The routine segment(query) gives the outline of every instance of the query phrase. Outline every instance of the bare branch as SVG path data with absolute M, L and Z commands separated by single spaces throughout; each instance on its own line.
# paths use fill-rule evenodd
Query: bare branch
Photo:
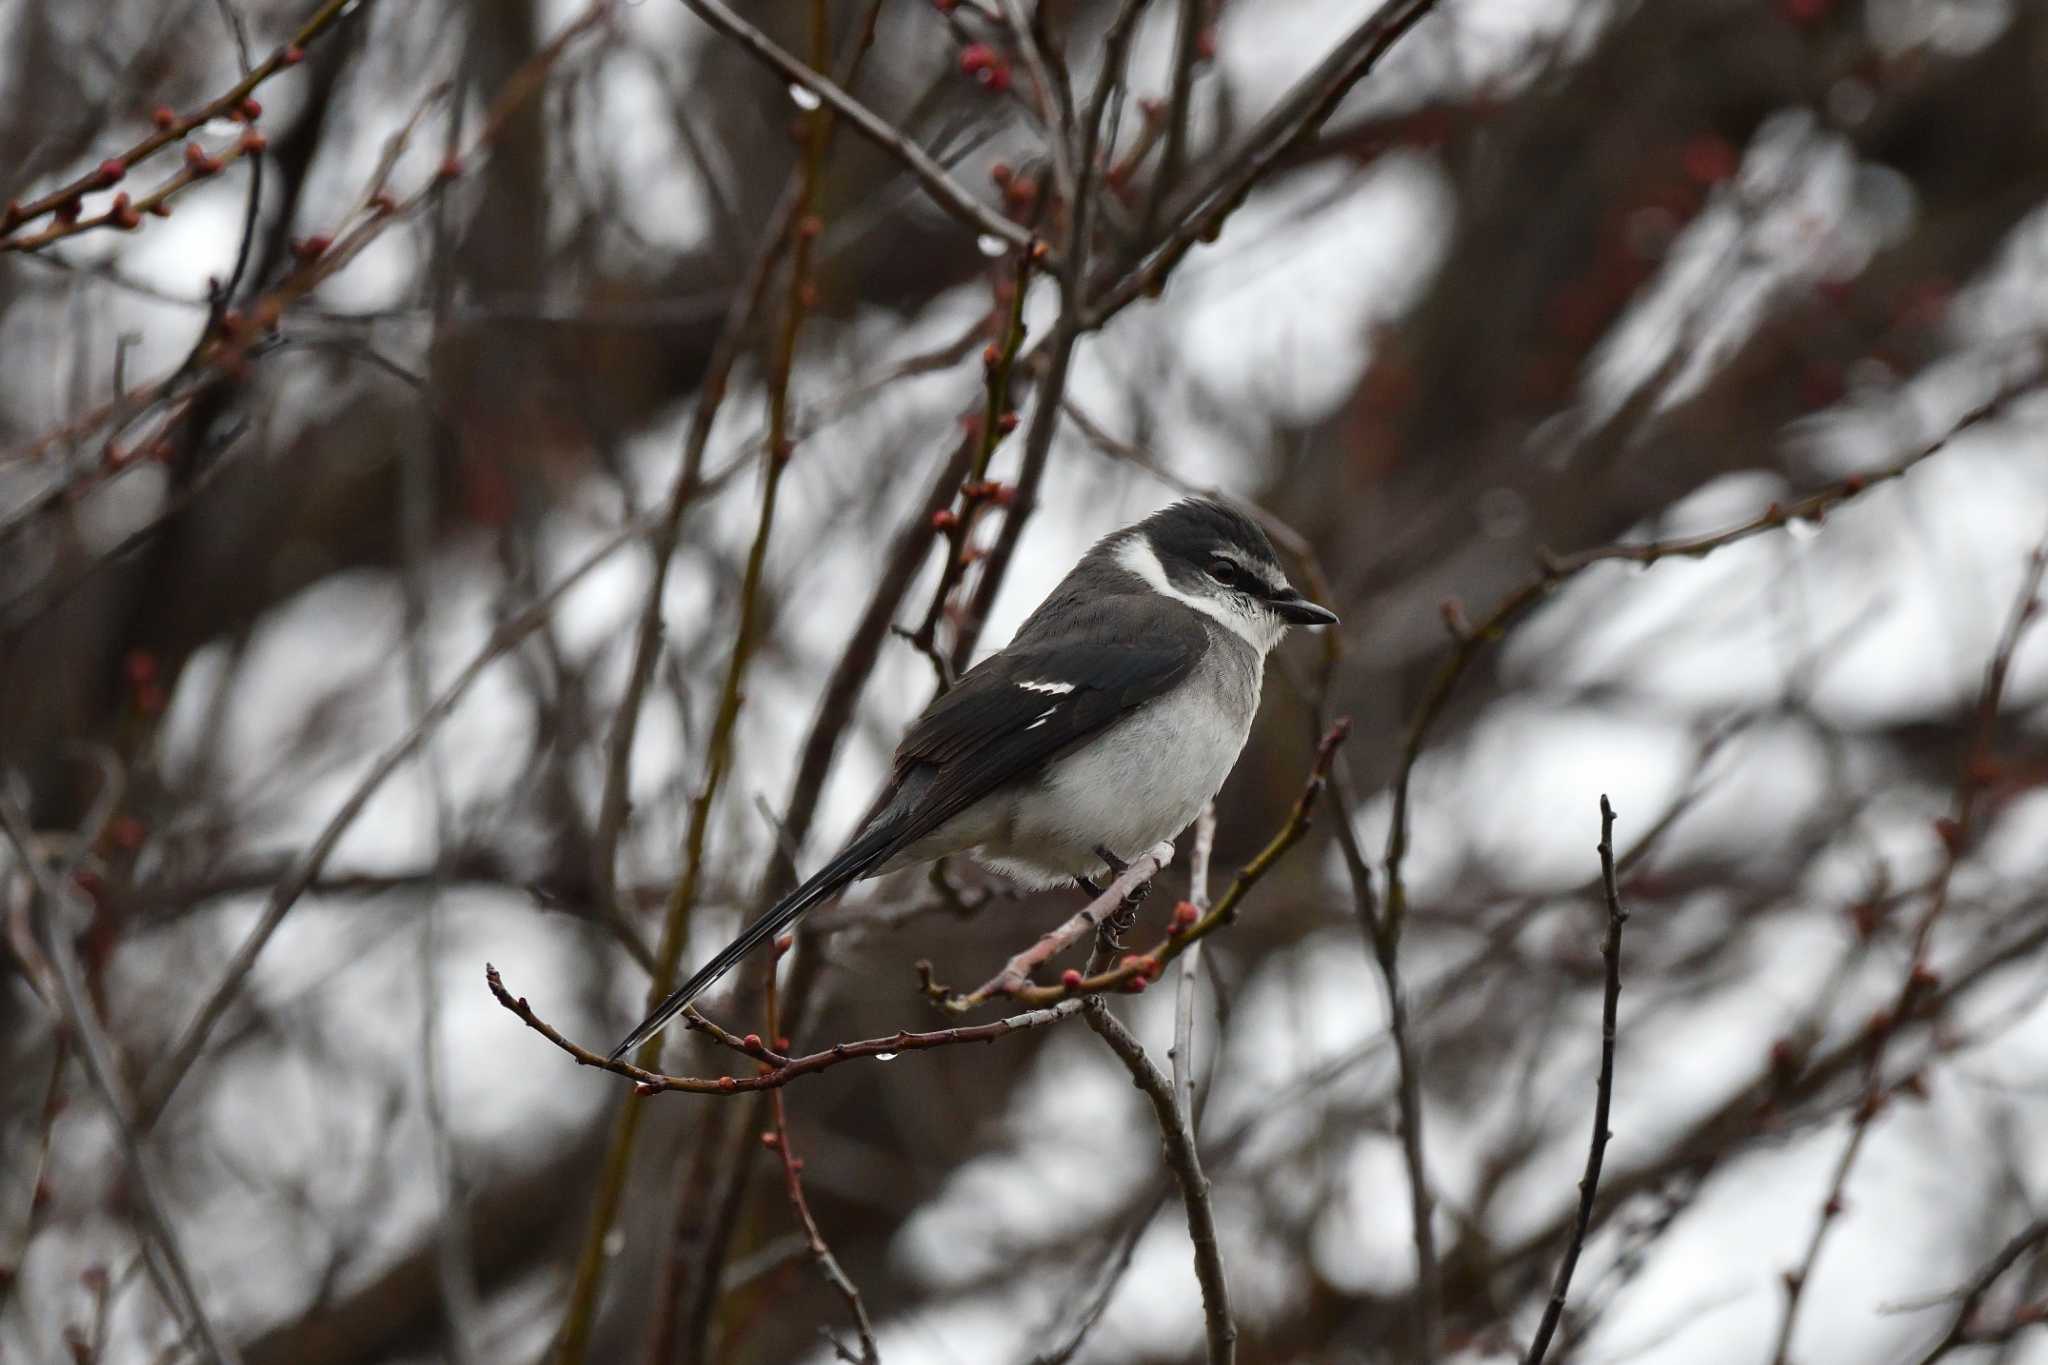
M 1620 901 L 1612 834 L 1615 814 L 1605 794 L 1600 797 L 1601 835 L 1598 850 L 1607 915 L 1601 952 L 1605 967 L 1601 1054 L 1588 1155 L 1579 1187 L 1578 1211 L 1571 1236 L 1559 1265 L 1553 1291 L 1524 1359 L 1524 1365 L 1541 1365 L 1564 1309 L 1570 1283 L 1590 1225 L 1606 1146 L 1611 1137 L 1608 1124 L 1612 1100 L 1620 981 L 1620 935 L 1628 917 Z
M 1142 1046 L 1109 1011 L 1101 996 L 1088 996 L 1084 1002 L 1085 1018 L 1131 1073 L 1134 1084 L 1149 1100 L 1161 1131 L 1167 1164 L 1181 1191 L 1194 1253 L 1194 1265 L 1203 1303 L 1209 1365 L 1230 1365 L 1235 1359 L 1237 1331 L 1231 1312 L 1208 1179 L 1203 1173 L 1193 1133 L 1177 1112 L 1173 1084 L 1150 1060 Z
M 1030 232 L 973 198 L 936 160 L 826 76 L 792 55 L 720 0 L 684 0 L 685 5 L 715 28 L 729 36 L 787 80 L 809 90 L 848 122 L 853 129 L 903 163 L 935 202 L 973 229 L 1027 252 L 1045 249 Z

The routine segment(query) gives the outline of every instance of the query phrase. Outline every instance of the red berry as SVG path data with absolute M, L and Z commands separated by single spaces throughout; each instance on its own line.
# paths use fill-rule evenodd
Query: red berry
M 960 67 L 963 73 L 973 77 L 991 92 L 999 93 L 1009 88 L 1011 77 L 1008 63 L 994 48 L 985 43 L 972 43 L 961 50 Z

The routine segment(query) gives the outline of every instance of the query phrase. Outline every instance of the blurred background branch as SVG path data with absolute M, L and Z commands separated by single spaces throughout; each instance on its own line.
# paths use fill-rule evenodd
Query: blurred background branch
M 880 1361 L 1194 1362 L 1223 1340 L 1154 1137 L 1168 1117 L 1199 1171 L 1241 1362 L 1519 1360 L 1578 1249 L 1545 1360 L 2048 1360 L 2043 1195 L 2048 738 L 2031 548 L 2047 515 L 2048 7 L 2009 0 L 1390 0 L 871 0 L 871 4 L 15 0 L 0 24 L 0 808 L 8 809 L 0 1072 L 0 1353 L 12 1359 L 298 1362 L 831 1360 L 822 1327 Z M 869 884 L 717 995 L 649 1070 L 685 1078 L 805 1064 L 788 1094 L 630 1096 L 475 989 L 493 960 L 567 1040 L 613 1037 L 672 967 L 700 959 L 863 815 L 905 719 L 999 640 L 1094 538 L 1192 489 L 1248 506 L 1346 629 L 1280 655 L 1204 853 L 1264 880 L 1181 917 L 1196 858 L 1174 860 L 1134 932 L 1159 949 L 1103 966 L 1103 1019 L 1174 1069 L 1160 1110 L 1091 1033 L 933 1014 L 916 974 L 972 983 L 1077 909 L 959 866 Z M 1574 1199 L 1610 977 L 1599 953 L 1609 889 L 1633 914 L 1598 1197 Z M 1604 887 L 1572 829 L 1607 790 L 1633 818 Z M 1063 1021 L 1074 989 L 1049 970 L 1011 1003 Z M 777 1035 L 744 1045 L 773 972 Z M 78 1018 L 59 1009 L 60 946 L 76 966 Z M 1179 953 L 1177 991 L 1132 992 Z

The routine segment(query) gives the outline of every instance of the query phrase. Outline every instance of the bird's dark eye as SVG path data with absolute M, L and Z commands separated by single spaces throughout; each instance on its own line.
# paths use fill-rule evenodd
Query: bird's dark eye
M 1217 583 L 1227 586 L 1236 586 L 1241 582 L 1242 574 L 1238 566 L 1232 561 L 1219 557 L 1210 562 L 1207 572 Z

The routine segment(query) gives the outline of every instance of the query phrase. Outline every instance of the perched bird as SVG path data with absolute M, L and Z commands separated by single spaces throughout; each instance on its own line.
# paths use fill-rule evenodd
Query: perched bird
M 1008 646 L 971 668 L 912 724 L 894 757 L 892 776 L 873 816 L 839 854 L 749 926 L 650 1014 L 611 1054 L 614 1061 L 654 1035 L 753 949 L 856 880 L 962 852 L 1030 889 L 1073 883 L 1090 889 L 1097 870 L 1115 872 L 1155 844 L 1181 833 L 1219 789 L 1237 760 L 1258 707 L 1265 657 L 1291 625 L 1332 625 L 1338 618 L 1291 587 L 1265 533 L 1248 516 L 1213 501 L 1187 499 L 1098 541 L 1031 615 Z

